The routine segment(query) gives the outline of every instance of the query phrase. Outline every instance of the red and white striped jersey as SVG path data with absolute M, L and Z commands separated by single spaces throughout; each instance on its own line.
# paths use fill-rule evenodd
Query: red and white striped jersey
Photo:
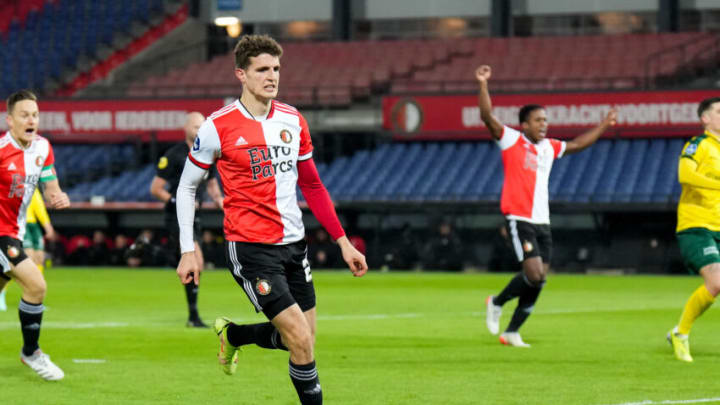
M 271 244 L 285 244 L 298 241 L 305 236 L 302 214 L 297 203 L 296 187 L 298 178 L 297 161 L 311 159 L 313 148 L 307 123 L 303 116 L 292 106 L 273 100 L 267 118 L 253 117 L 240 102 L 236 101 L 212 114 L 202 125 L 189 156 L 189 161 L 206 170 L 215 162 L 224 189 L 224 232 L 227 240 L 232 241 Z
M 51 145 L 44 137 L 36 136 L 28 148 L 24 149 L 15 141 L 10 132 L 6 132 L 0 139 L 0 236 L 9 236 L 22 240 L 25 232 L 26 216 L 26 211 L 38 182 L 53 180 L 57 178 L 53 167 L 54 157 Z
M 525 221 L 536 224 L 549 224 L 548 182 L 553 162 L 563 156 L 566 148 L 566 142 L 553 139 L 544 139 L 536 144 L 527 139 L 522 133 L 504 125 L 504 131 L 497 143 L 501 150 L 504 169 L 504 182 L 501 200 L 501 211 L 507 218 Z

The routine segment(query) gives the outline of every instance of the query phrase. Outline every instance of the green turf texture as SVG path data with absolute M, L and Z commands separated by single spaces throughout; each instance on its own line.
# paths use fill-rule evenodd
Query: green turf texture
M 484 297 L 500 290 L 510 278 L 510 274 L 371 273 L 358 280 L 345 271 L 315 271 L 319 315 L 316 358 L 326 404 L 616 404 L 645 401 L 673 401 L 720 397 L 715 376 L 720 358 L 720 311 L 712 307 L 696 324 L 691 337 L 692 365 L 675 360 L 664 335 L 676 322 L 687 297 L 702 281 L 697 277 L 551 275 L 532 316 L 520 331 L 531 349 L 504 347 L 486 330 L 484 322 Z M 62 382 L 44 382 L 19 361 L 21 338 L 17 317 L 18 285 L 12 285 L 8 293 L 9 312 L 0 312 L 0 374 L 3 386 L 0 403 L 8 404 L 298 404 L 288 376 L 286 352 L 244 347 L 236 376 L 224 376 L 216 360 L 217 340 L 211 330 L 186 329 L 184 293 L 173 270 L 85 269 L 54 268 L 46 272 L 49 287 L 40 345 L 67 374 Z M 264 322 L 263 316 L 255 314 L 242 290 L 225 270 L 204 272 L 199 300 L 200 313 L 208 324 L 220 315 L 244 322 Z M 508 323 L 515 301 L 505 306 L 501 327 Z M 72 359 L 100 359 L 105 363 L 76 363 Z

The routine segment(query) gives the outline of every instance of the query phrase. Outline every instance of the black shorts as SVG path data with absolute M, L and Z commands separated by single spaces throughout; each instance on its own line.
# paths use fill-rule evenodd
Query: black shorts
M 550 225 L 544 224 L 541 225 L 512 219 L 506 219 L 506 227 L 512 243 L 513 249 L 519 262 L 523 261 L 530 258 L 540 256 L 543 263 L 550 263 L 552 252 L 552 238 L 550 229 Z
M 285 245 L 274 245 L 226 241 L 225 245 L 226 257 L 229 269 L 236 281 L 244 290 L 257 312 L 262 311 L 270 321 L 278 314 L 287 308 L 297 303 L 303 312 L 315 308 L 316 300 L 312 276 L 307 256 L 307 244 L 305 240 Z
M 16 266 L 28 257 L 24 251 L 22 241 L 19 240 L 10 236 L 0 236 L 0 277 L 8 280 L 11 278 L 5 273 L 11 271 L 10 263 L 11 265 Z

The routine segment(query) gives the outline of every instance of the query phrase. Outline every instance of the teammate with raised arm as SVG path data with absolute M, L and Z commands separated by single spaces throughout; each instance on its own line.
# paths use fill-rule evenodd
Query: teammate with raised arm
M 235 74 L 242 84 L 242 93 L 239 99 L 211 115 L 201 127 L 185 166 L 177 193 L 177 208 L 182 256 L 177 272 L 183 282 L 197 282 L 200 270 L 195 259 L 192 235 L 195 190 L 209 167 L 215 162 L 226 196 L 224 202 L 224 226 L 226 254 L 230 271 L 257 311 L 262 311 L 270 322 L 248 325 L 235 324 L 226 318 L 218 318 L 213 326 L 220 339 L 219 361 L 225 373 L 232 374 L 236 371 L 238 347 L 253 343 L 263 348 L 290 350 L 289 374 L 302 404 L 322 404 L 322 393 L 314 359 L 316 321 L 315 294 L 307 253 L 302 215 L 297 203 L 296 186 L 300 188 L 311 211 L 340 247 L 342 256 L 355 277 L 363 276 L 367 270 L 366 258 L 355 249 L 346 237 L 328 193 L 321 181 L 312 158 L 313 148 L 307 124 L 303 116 L 293 107 L 274 100 L 278 92 L 282 49 L 276 41 L 265 35 L 250 35 L 242 38 L 235 48 Z
M 492 68 L 484 64 L 475 71 L 479 86 L 479 104 L 483 121 L 501 150 L 504 169 L 504 182 L 501 199 L 501 210 L 506 219 L 506 224 L 518 261 L 522 263 L 522 271 L 513 278 L 497 296 L 489 296 L 486 300 L 486 324 L 491 334 L 498 334 L 502 306 L 511 299 L 519 297 L 518 304 L 507 328 L 500 336 L 500 343 L 520 347 L 530 347 L 522 339 L 518 331 L 529 316 L 545 283 L 551 258 L 552 242 L 550 227 L 548 192 L 548 181 L 553 162 L 565 155 L 578 152 L 591 146 L 616 121 L 616 111 L 611 109 L 599 125 L 569 141 L 563 141 L 546 138 L 548 124 L 544 107 L 535 104 L 525 105 L 519 111 L 520 132 L 500 123 L 492 113 L 492 107 L 488 86 Z
M 64 376 L 63 371 L 52 362 L 47 354 L 40 349 L 38 344 L 44 307 L 43 303 L 47 287 L 44 277 L 35 264 L 25 253 L 22 243 L 25 231 L 26 210 L 39 181 L 45 185 L 43 194 L 51 208 L 60 209 L 70 207 L 69 197 L 61 190 L 54 168 L 54 157 L 51 145 L 46 139 L 38 135 L 39 113 L 36 96 L 31 91 L 21 90 L 10 95 L 7 100 L 7 122 L 9 129 L 0 139 L 0 223 L 0 290 L 11 279 L 15 280 L 22 290 L 22 296 L 18 309 L 24 345 L 20 354 L 21 361 L 47 380 L 61 380 Z

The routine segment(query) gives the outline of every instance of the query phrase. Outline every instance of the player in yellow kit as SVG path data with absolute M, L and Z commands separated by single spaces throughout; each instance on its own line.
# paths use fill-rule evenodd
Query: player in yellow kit
M 26 217 L 27 225 L 23 243 L 23 247 L 26 253 L 42 272 L 44 269 L 45 254 L 44 250 L 43 229 L 48 240 L 54 240 L 55 236 L 55 232 L 50 220 L 47 210 L 40 192 L 36 189 L 27 210 Z M 4 288 L 0 293 L 0 311 L 7 310 L 5 296 L 7 289 L 7 283 Z
M 689 334 L 694 321 L 707 309 L 711 306 L 720 290 L 720 96 L 703 100 L 698 106 L 698 114 L 704 126 L 704 133 L 693 138 L 685 144 L 680 157 L 678 167 L 678 179 L 682 186 L 682 192 L 678 206 L 677 238 L 685 265 L 690 273 L 701 274 L 705 283 L 695 290 L 686 303 L 678 325 L 666 336 L 673 347 L 676 356 L 680 361 L 693 362 L 689 348 Z

